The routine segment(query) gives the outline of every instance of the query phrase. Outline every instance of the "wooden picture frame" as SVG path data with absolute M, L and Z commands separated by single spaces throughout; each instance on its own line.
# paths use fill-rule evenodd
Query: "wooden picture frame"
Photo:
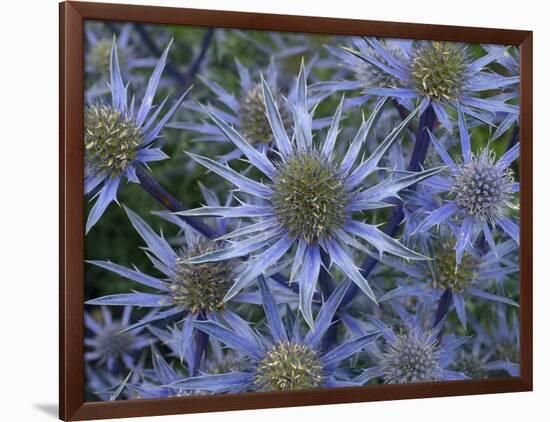
M 59 361 L 60 373 L 59 382 L 60 418 L 64 420 L 79 420 L 280 407 L 481 394 L 527 391 L 532 390 L 533 382 L 532 336 L 533 330 L 532 235 L 532 162 L 533 33 L 528 31 L 341 19 L 159 7 L 95 3 L 69 2 L 60 3 L 60 72 L 59 76 L 60 144 L 59 161 L 60 255 Z M 400 385 L 384 385 L 291 392 L 231 394 L 208 396 L 84 403 L 84 326 L 83 322 L 84 302 L 84 279 L 83 124 L 83 21 L 87 19 L 200 26 L 369 36 L 501 44 L 518 46 L 520 53 L 520 136 L 521 140 L 520 169 L 521 232 L 520 267 L 520 376 L 500 379 L 483 379 Z

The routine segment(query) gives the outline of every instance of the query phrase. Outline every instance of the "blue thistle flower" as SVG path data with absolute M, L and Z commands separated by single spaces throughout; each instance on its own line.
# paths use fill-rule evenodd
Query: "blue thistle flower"
M 495 61 L 510 48 L 504 45 L 476 60 L 471 58 L 466 46 L 455 43 L 435 41 L 424 41 L 416 43 L 412 41 L 393 41 L 384 43 L 374 37 L 356 41 L 357 49 L 343 47 L 346 51 L 387 75 L 384 80 L 393 78 L 396 82 L 389 86 L 385 83 L 381 86 L 365 89 L 366 94 L 394 98 L 409 108 L 412 100 L 421 99 L 421 111 L 431 105 L 442 125 L 452 132 L 452 123 L 445 106 L 456 107 L 459 103 L 466 114 L 492 125 L 492 115 L 498 112 L 519 115 L 519 108 L 499 98 L 479 98 L 478 93 L 506 87 L 518 83 L 520 78 L 516 75 L 505 77 L 486 71 L 486 66 Z M 373 82 L 382 78 L 378 77 Z
M 496 307 L 496 320 L 491 320 L 486 327 L 481 321 L 473 321 L 473 327 L 476 334 L 474 344 L 472 348 L 472 353 L 477 355 L 483 359 L 485 371 L 492 373 L 502 374 L 503 371 L 512 377 L 519 376 L 519 360 L 520 348 L 519 343 L 520 339 L 519 326 L 519 322 L 516 313 L 512 311 L 509 316 L 506 308 L 503 304 Z
M 158 235 L 137 214 L 125 207 L 126 212 L 134 228 L 147 244 L 146 254 L 155 267 L 163 274 L 165 278 L 159 278 L 142 273 L 136 268 L 132 269 L 107 261 L 87 261 L 91 264 L 107 270 L 147 287 L 154 289 L 156 293 L 134 291 L 130 293 L 109 295 L 87 301 L 91 305 L 135 306 L 151 308 L 160 311 L 149 314 L 140 320 L 124 328 L 125 333 L 151 323 L 180 315 L 184 315 L 181 338 L 178 343 L 178 354 L 181 358 L 185 357 L 192 371 L 196 351 L 191 337 L 193 333 L 193 321 L 198 318 L 210 318 L 217 314 L 224 314 L 229 319 L 232 313 L 223 299 L 238 276 L 242 271 L 240 262 L 234 259 L 222 260 L 197 265 L 186 263 L 190 257 L 216 251 L 218 247 L 218 243 L 188 231 L 186 238 L 188 243 L 179 250 L 174 250 L 162 235 Z M 248 303 L 259 303 L 258 293 L 250 292 L 244 292 L 234 297 L 234 301 Z
M 85 47 L 85 69 L 87 86 L 90 79 L 92 83 L 86 90 L 86 101 L 90 102 L 99 96 L 108 93 L 109 87 L 102 82 L 109 77 L 110 67 L 110 59 L 113 41 L 113 33 L 102 24 L 89 21 L 85 23 L 84 30 L 85 37 L 87 44 Z M 131 24 L 123 24 L 120 28 L 120 32 L 117 38 L 117 51 L 121 72 L 127 78 L 133 74 L 133 81 L 142 82 L 140 76 L 132 71 L 156 67 L 157 61 L 154 57 L 143 56 L 137 47 L 137 43 L 133 35 L 133 28 Z
M 403 84 L 399 79 L 364 60 L 342 49 L 327 44 L 326 48 L 334 58 L 327 62 L 336 72 L 329 81 L 321 81 L 312 85 L 311 90 L 326 95 L 341 91 L 361 91 L 360 95 L 347 100 L 344 109 L 363 105 L 377 96 L 368 93 L 368 89 L 386 87 L 399 87 Z M 361 37 L 349 37 L 346 43 L 352 45 L 357 50 L 375 57 L 381 62 L 387 65 L 386 60 L 367 44 Z M 387 51 L 401 61 L 406 62 L 407 58 L 401 45 L 404 41 L 392 39 L 379 40 Z M 406 104 L 411 106 L 410 101 Z
M 84 316 L 85 327 L 90 331 L 91 335 L 86 337 L 84 341 L 87 348 L 84 358 L 86 362 L 94 363 L 97 366 L 104 366 L 110 371 L 115 371 L 116 368 L 120 369 L 120 363 L 127 369 L 134 369 L 136 366 L 136 358 L 141 350 L 150 344 L 151 338 L 146 335 L 139 329 L 129 332 L 124 331 L 130 326 L 130 321 L 132 310 L 131 306 L 125 306 L 120 320 L 114 320 L 109 310 L 105 307 L 101 307 L 102 323 L 96 321 L 87 311 Z
M 202 81 L 215 96 L 218 104 L 209 104 L 209 111 L 217 116 L 223 117 L 224 121 L 232 125 L 242 136 L 248 142 L 261 152 L 267 152 L 274 143 L 274 136 L 266 112 L 262 83 L 256 80 L 248 69 L 237 60 L 235 62 L 239 77 L 240 89 L 236 94 L 232 94 L 214 81 L 198 76 Z M 290 126 L 292 119 L 291 112 L 287 102 L 293 103 L 297 90 L 293 87 L 285 88 L 285 81 L 282 81 L 275 63 L 271 62 L 266 71 L 266 80 L 281 116 L 284 126 Z M 171 123 L 170 127 L 191 131 L 201 134 L 193 141 L 200 142 L 231 143 L 215 123 L 205 122 L 198 123 L 186 122 Z M 242 157 L 243 153 L 238 147 L 219 158 L 223 162 Z M 326 118 L 313 121 L 313 126 L 317 128 L 324 127 L 327 123 Z M 184 105 L 197 111 L 203 111 L 198 105 L 185 103 Z M 314 105 L 310 101 L 309 110 Z
M 429 133 L 432 142 L 438 154 L 450 171 L 450 176 L 438 178 L 438 188 L 440 193 L 446 193 L 448 200 L 441 206 L 430 213 L 417 227 L 417 232 L 426 231 L 435 226 L 445 223 L 450 224 L 455 220 L 460 221 L 460 229 L 457 235 L 456 252 L 456 261 L 458 265 L 467 247 L 483 232 L 485 239 L 494 250 L 495 244 L 491 227 L 497 226 L 501 228 L 503 232 L 519 243 L 519 228 L 516 222 L 506 215 L 514 208 L 512 201 L 515 193 L 519 192 L 519 183 L 514 181 L 513 172 L 509 167 L 519 156 L 519 143 L 513 146 L 497 160 L 487 146 L 478 155 L 472 155 L 470 137 L 462 111 L 459 107 L 459 123 L 460 141 L 462 153 L 462 162 L 457 164 L 433 134 Z
M 481 254 L 473 250 L 461 260 L 460 264 L 456 263 L 454 247 L 455 242 L 453 235 L 441 236 L 424 245 L 423 252 L 432 259 L 428 261 L 423 261 L 414 266 L 388 258 L 385 259 L 385 263 L 405 273 L 409 279 L 380 298 L 380 303 L 399 298 L 417 297 L 434 303 L 441 298 L 444 291 L 450 290 L 455 311 L 461 324 L 466 328 L 468 317 L 465 304 L 468 296 L 517 307 L 517 302 L 502 295 L 489 292 L 495 281 L 501 281 L 512 274 L 517 274 L 519 269 L 516 263 L 508 260 L 506 256 L 517 253 L 517 246 L 514 241 L 509 240 L 495 245 L 495 249 Z
M 425 259 L 421 255 L 407 248 L 396 240 L 386 235 L 375 226 L 355 219 L 353 214 L 392 205 L 386 199 L 398 196 L 398 192 L 439 172 L 438 168 L 402 176 L 392 176 L 375 185 L 364 188 L 366 178 L 377 170 L 380 159 L 415 115 L 411 114 L 385 139 L 369 157 L 356 165 L 361 149 L 385 102 L 379 102 L 370 117 L 363 122 L 343 158 L 339 160 L 334 156 L 342 105 L 341 101 L 323 144 L 314 145 L 312 131 L 312 114 L 309 110 L 303 62 L 299 76 L 296 102 L 291 108 L 294 120 L 294 136 L 289 139 L 275 101 L 267 83 L 262 82 L 266 111 L 276 144 L 272 159 L 254 148 L 232 127 L 214 114 L 206 110 L 212 120 L 226 136 L 266 178 L 266 182 L 253 180 L 211 159 L 193 154 L 189 154 L 193 159 L 237 186 L 238 190 L 255 198 L 248 203 L 241 201 L 241 205 L 229 207 L 206 207 L 175 213 L 187 216 L 212 216 L 253 220 L 253 224 L 242 227 L 222 237 L 230 240 L 229 246 L 217 251 L 192 258 L 187 262 L 196 264 L 248 256 L 246 271 L 240 274 L 224 299 L 229 300 L 271 266 L 279 262 L 284 255 L 296 246 L 289 280 L 300 282 L 300 308 L 308 324 L 313 325 L 311 304 L 321 266 L 321 251 L 325 252 L 332 262 L 366 294 L 376 302 L 373 291 L 356 266 L 347 246 L 363 251 L 368 249 L 357 237 L 377 249 L 380 255 L 386 252 L 408 259 Z
M 329 387 L 350 386 L 354 383 L 336 378 L 337 369 L 343 361 L 359 352 L 378 337 L 378 332 L 368 333 L 359 338 L 346 342 L 328 351 L 321 348 L 321 342 L 332 322 L 331 321 L 350 283 L 341 283 L 320 309 L 315 322 L 315 328 L 302 337 L 299 332 L 299 318 L 295 323 L 290 334 L 286 330 L 282 321 L 274 298 L 264 279 L 260 275 L 259 282 L 263 298 L 263 303 L 270 334 L 269 338 L 250 328 L 248 324 L 242 321 L 237 324 L 224 325 L 211 321 L 196 322 L 194 326 L 247 357 L 248 369 L 243 371 L 236 371 L 223 374 L 210 374 L 179 380 L 169 386 L 209 391 L 213 393 L 250 391 L 284 391 Z
M 401 322 L 393 329 L 381 320 L 373 316 L 368 318 L 372 325 L 380 331 L 383 344 L 376 354 L 377 364 L 366 369 L 357 377 L 352 380 L 362 385 L 377 378 L 388 384 L 396 384 L 464 379 L 469 378 L 464 374 L 450 369 L 455 351 L 469 341 L 469 337 L 441 336 L 442 323 L 432 329 L 423 329 L 424 312 L 419 305 L 415 317 L 400 311 Z
M 181 104 L 187 92 L 182 95 L 157 123 L 156 121 L 166 102 L 166 98 L 157 108 L 153 107 L 153 101 L 167 57 L 170 43 L 161 56 L 150 78 L 139 109 L 134 109 L 134 98 L 128 105 L 128 86 L 123 83 L 115 40 L 113 40 L 111 49 L 110 68 L 111 82 L 110 80 L 111 102 L 89 104 L 86 108 L 84 122 L 85 177 L 84 186 L 84 195 L 94 194 L 95 202 L 88 216 L 86 227 L 86 233 L 95 225 L 111 202 L 116 200 L 117 192 L 121 181 L 125 177 L 128 181 L 139 183 L 135 173 L 134 164 L 163 160 L 168 156 L 159 148 L 153 145 L 165 125 Z

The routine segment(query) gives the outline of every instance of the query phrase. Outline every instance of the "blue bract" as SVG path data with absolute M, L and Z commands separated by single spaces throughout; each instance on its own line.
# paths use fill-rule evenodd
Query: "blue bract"
M 167 155 L 154 145 L 165 125 L 178 108 L 185 97 L 186 91 L 158 121 L 157 120 L 166 102 L 167 98 L 157 107 L 153 107 L 153 101 L 166 61 L 170 44 L 166 47 L 151 76 L 139 107 L 134 108 L 134 98 L 128 103 L 128 86 L 123 83 L 115 40 L 113 40 L 110 58 L 110 80 L 111 100 L 107 102 L 100 101 L 88 105 L 85 112 L 84 133 L 85 161 L 85 171 L 84 192 L 93 196 L 95 202 L 88 216 L 86 227 L 86 233 L 95 225 L 111 202 L 116 201 L 118 188 L 122 178 L 138 183 L 134 166 L 138 162 L 145 163 L 167 159 Z
M 289 104 L 294 118 L 294 135 L 289 139 L 269 86 L 263 81 L 263 95 L 268 118 L 276 144 L 271 158 L 256 149 L 233 128 L 207 109 L 204 110 L 226 136 L 264 177 L 266 181 L 257 181 L 238 173 L 227 166 L 205 157 L 189 153 L 190 157 L 235 185 L 239 191 L 254 197 L 254 201 L 247 202 L 243 199 L 237 207 L 206 207 L 177 213 L 186 216 L 211 216 L 251 220 L 251 225 L 223 236 L 232 242 L 227 248 L 193 257 L 187 261 L 194 264 L 248 256 L 247 269 L 238 277 L 225 298 L 230 299 L 281 258 L 294 247 L 294 258 L 291 268 L 290 282 L 300 282 L 300 308 L 309 325 L 313 325 L 311 304 L 321 266 L 323 253 L 372 300 L 377 301 L 369 283 L 359 271 L 349 247 L 365 252 L 370 245 L 381 255 L 386 252 L 408 259 L 424 259 L 422 255 L 406 247 L 377 228 L 354 216 L 358 213 L 390 206 L 389 198 L 398 198 L 398 192 L 438 173 L 439 168 L 408 174 L 404 176 L 390 174 L 381 183 L 370 185 L 365 182 L 368 176 L 379 170 L 379 162 L 388 148 L 397 141 L 401 133 L 416 113 L 412 113 L 366 158 L 360 159 L 359 154 L 384 105 L 384 100 L 379 102 L 368 119 L 364 120 L 342 157 L 335 150 L 342 107 L 341 100 L 326 137 L 321 144 L 314 143 L 311 124 L 313 116 L 308 107 L 305 71 L 302 65 L 297 84 L 296 103 Z

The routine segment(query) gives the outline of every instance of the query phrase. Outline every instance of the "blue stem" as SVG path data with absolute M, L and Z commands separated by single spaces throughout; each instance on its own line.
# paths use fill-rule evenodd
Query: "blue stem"
M 436 327 L 446 316 L 450 308 L 452 300 L 452 290 L 448 289 L 444 291 L 439 300 L 438 307 L 434 321 L 433 327 Z
M 170 211 L 174 212 L 185 211 L 186 209 L 183 204 L 173 197 L 167 190 L 163 188 L 144 166 L 143 164 L 139 163 L 135 165 L 136 175 L 140 183 L 140 186 L 158 202 Z M 194 217 L 180 216 L 179 217 L 197 231 L 206 237 L 214 239 L 222 235 L 200 220 Z
M 206 353 L 208 342 L 209 337 L 206 333 L 201 330 L 195 329 L 194 332 L 195 336 L 194 340 L 195 342 L 196 352 L 194 357 L 195 359 L 193 367 L 193 372 L 191 376 L 198 376 L 201 369 L 201 365 L 206 359 Z M 202 321 L 207 319 L 203 313 L 200 313 L 197 318 L 197 320 Z
M 199 69 L 202 62 L 211 43 L 214 30 L 210 28 L 206 32 L 203 38 L 200 51 L 196 58 L 185 73 L 181 72 L 178 68 L 170 63 L 166 63 L 166 69 L 168 73 L 182 85 L 183 89 L 187 89 L 191 85 L 194 78 Z M 161 49 L 157 46 L 155 42 L 143 25 L 135 23 L 134 26 L 142 41 L 152 53 L 158 57 L 162 55 Z
M 431 105 L 420 115 L 419 124 L 416 133 L 415 142 L 408 168 L 409 171 L 420 171 L 427 154 L 430 143 L 428 131 L 433 131 L 437 120 L 435 113 Z M 397 232 L 404 217 L 402 201 L 400 201 L 395 206 L 394 210 L 384 231 L 389 236 L 394 237 Z M 375 258 L 369 256 L 364 262 L 362 266 L 362 271 L 364 278 L 368 277 L 379 261 Z M 348 290 L 342 301 L 342 307 L 352 301 L 358 291 L 357 285 L 353 284 Z M 411 185 L 410 190 L 416 187 Z
M 327 298 L 330 296 L 335 288 L 335 283 L 331 275 L 326 268 L 329 268 L 330 262 L 330 258 L 325 251 L 321 249 L 321 257 L 323 265 L 321 267 L 319 278 L 320 287 L 324 297 Z

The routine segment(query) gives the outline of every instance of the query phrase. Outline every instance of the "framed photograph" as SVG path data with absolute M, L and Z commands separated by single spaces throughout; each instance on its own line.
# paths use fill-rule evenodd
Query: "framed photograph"
M 522 391 L 532 390 L 532 32 L 524 31 L 124 5 L 63 2 L 60 11 L 60 419 L 76 420 Z

